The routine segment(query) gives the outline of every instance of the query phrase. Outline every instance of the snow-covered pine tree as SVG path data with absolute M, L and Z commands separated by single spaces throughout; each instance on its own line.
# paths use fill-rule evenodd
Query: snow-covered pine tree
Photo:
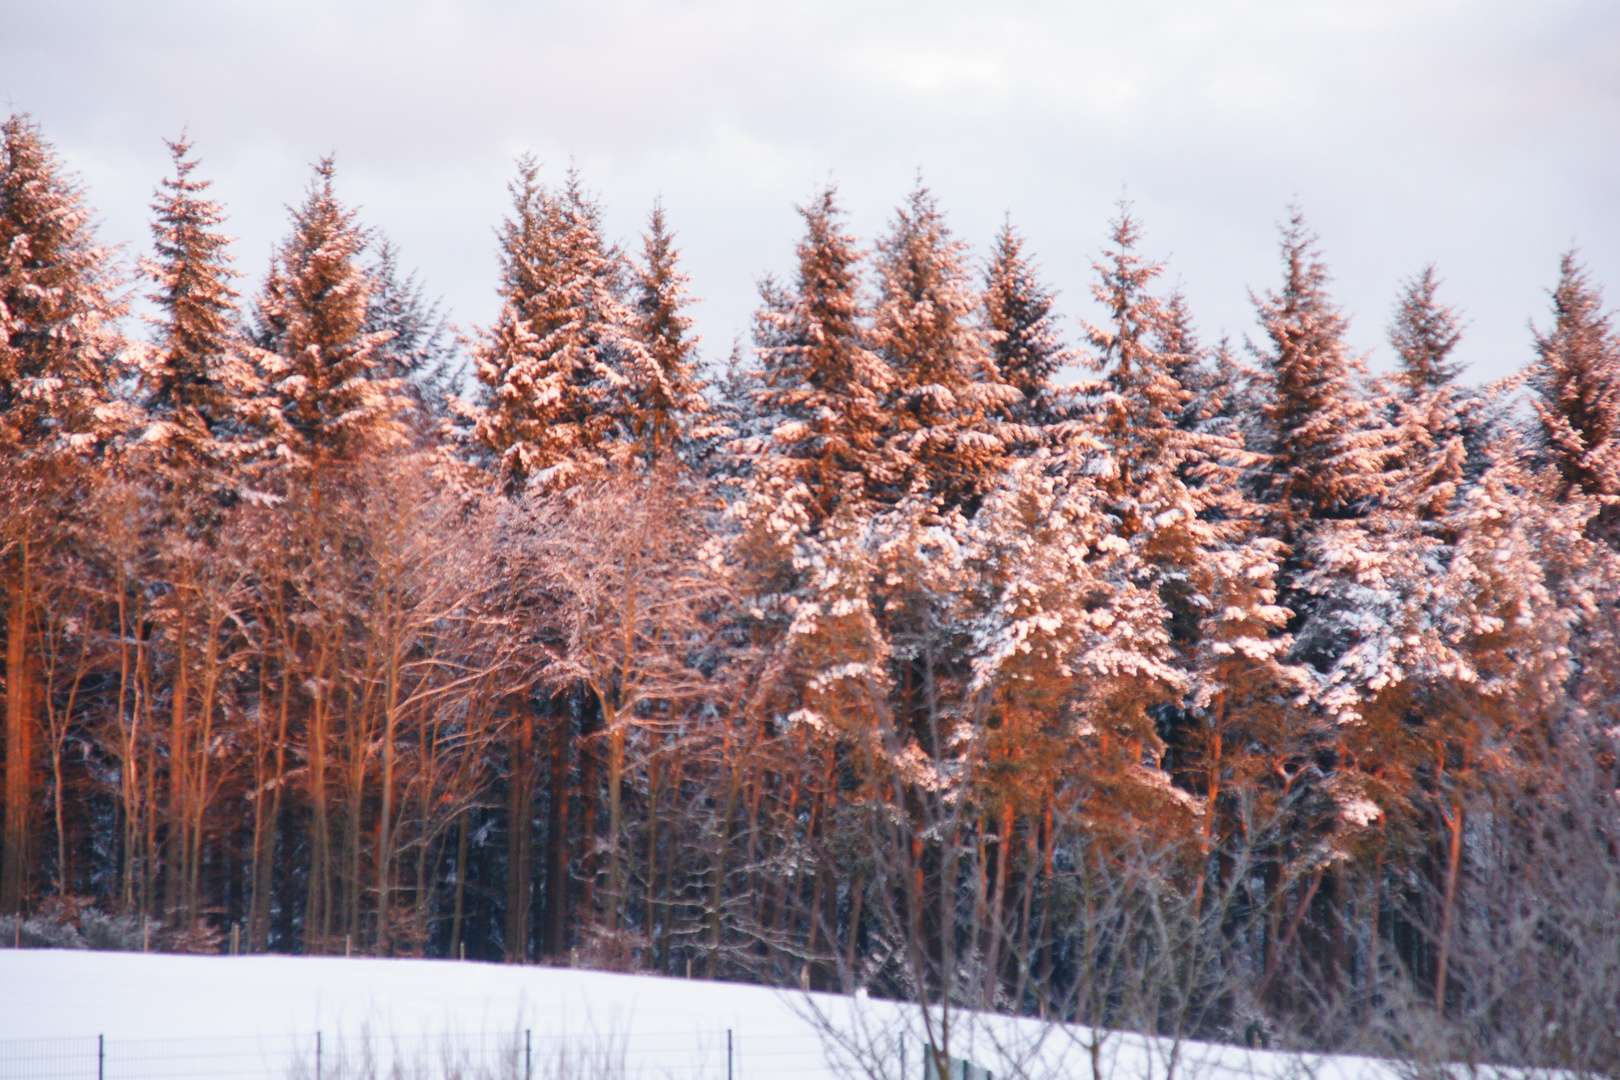
M 1209 355 L 1199 341 L 1188 302 L 1181 290 L 1175 289 L 1161 304 L 1163 317 L 1155 333 L 1154 349 L 1166 358 L 1166 368 L 1168 375 L 1188 393 L 1188 399 L 1177 420 L 1178 427 L 1188 431 L 1205 434 L 1220 434 L 1241 442 L 1241 433 L 1226 422 L 1232 402 L 1227 399 L 1234 394 L 1220 368 L 1232 363 L 1224 342 L 1216 348 L 1214 357 Z
M 256 321 L 261 373 L 266 384 L 265 439 L 271 455 L 298 473 L 309 474 L 334 464 L 351 464 L 369 453 L 401 446 L 406 432 L 400 416 L 407 405 L 398 380 L 379 370 L 387 331 L 366 332 L 367 309 L 373 283 L 361 261 L 366 235 L 334 193 L 334 161 L 325 157 L 315 167 L 315 177 L 301 206 L 292 212 L 292 233 L 277 247 L 258 307 Z
M 1008 454 L 998 414 L 1024 395 L 1001 380 L 974 315 L 980 300 L 971 286 L 964 258 L 965 245 L 953 238 L 932 193 L 920 183 L 896 213 L 888 236 L 880 243 L 876 263 L 880 290 L 873 316 L 873 344 L 894 375 L 886 400 L 893 427 L 889 440 L 895 460 L 904 471 L 904 491 L 937 500 L 942 508 L 963 507 L 969 512 L 1001 471 Z
M 746 592 L 776 676 L 763 694 L 768 712 L 819 733 L 818 739 L 871 738 L 887 709 L 889 645 L 877 623 L 872 588 L 877 573 L 871 526 L 882 500 L 892 498 L 900 475 L 889 460 L 884 437 L 889 425 L 882 401 L 894 375 L 870 347 L 860 294 L 859 251 L 843 225 L 834 189 L 828 188 L 799 210 L 807 228 L 797 248 L 798 270 L 791 288 L 764 281 L 754 337 L 760 362 L 750 427 L 768 434 L 737 440 L 748 469 L 731 512 L 739 525 L 735 551 L 746 568 Z
M 954 734 L 963 716 L 970 674 L 963 656 L 967 627 L 962 621 L 959 533 L 1010 460 L 1003 413 L 1023 395 L 1000 380 L 976 316 L 981 300 L 971 285 L 962 243 L 953 238 L 933 195 L 919 183 L 896 214 L 877 254 L 878 294 L 871 327 L 874 346 L 894 376 L 885 399 L 891 419 L 886 443 L 902 480 L 875 518 L 871 538 L 875 569 L 872 604 L 889 647 L 895 725 L 889 753 L 909 755 L 914 766 L 930 760 L 954 757 L 963 750 Z
M 1176 377 L 1196 362 L 1196 357 L 1170 353 L 1160 346 L 1182 350 L 1192 343 L 1185 325 L 1173 325 L 1163 303 L 1147 289 L 1163 267 L 1147 261 L 1135 250 L 1141 234 L 1126 206 L 1112 225 L 1112 251 L 1093 266 L 1100 280 L 1093 287 L 1093 297 L 1109 311 L 1106 325 L 1085 323 L 1086 337 L 1095 354 L 1089 359 L 1105 387 L 1096 420 L 1099 436 L 1112 457 L 1110 474 L 1104 484 L 1119 498 L 1133 502 L 1162 481 L 1166 472 L 1175 472 L 1192 449 L 1181 419 L 1196 395 Z M 1127 530 L 1139 532 L 1142 523 L 1126 519 Z
M 114 387 L 123 373 L 114 320 L 123 313 L 109 251 L 98 244 L 82 194 L 38 128 L 26 115 L 11 115 L 0 128 L 0 579 L 5 591 L 5 780 L 3 829 L 0 833 L 0 911 L 18 912 L 29 887 L 33 806 L 37 784 L 35 738 L 39 707 L 34 650 L 27 631 L 36 620 L 36 582 L 67 511 L 90 478 L 82 464 L 99 456 L 135 418 L 114 398 Z
M 769 446 L 756 469 L 758 493 L 799 503 L 812 527 L 847 504 L 859 517 L 874 499 L 893 492 L 901 479 L 883 441 L 891 423 L 883 401 L 895 379 L 892 371 L 872 349 L 860 296 L 859 253 L 853 237 L 844 230 L 834 188 L 827 188 L 800 210 L 807 231 L 798 248 L 799 269 L 792 290 L 770 289 L 756 321 L 760 364 L 759 413 L 774 421 Z
M 1601 294 L 1572 250 L 1561 259 L 1559 280 L 1552 293 L 1554 323 L 1546 332 L 1535 332 L 1536 356 L 1527 374 L 1537 421 L 1534 437 L 1544 463 L 1548 500 L 1587 517 L 1579 545 L 1566 538 L 1558 559 L 1550 560 L 1563 602 L 1581 614 L 1572 643 L 1577 674 L 1573 686 L 1582 731 L 1612 729 L 1620 717 L 1620 523 L 1620 337 L 1603 307 Z
M 1440 281 L 1431 263 L 1404 285 L 1388 335 L 1401 365 L 1393 378 L 1398 390 L 1393 417 L 1400 473 L 1394 500 L 1417 516 L 1432 520 L 1444 514 L 1461 484 L 1467 458 L 1462 417 L 1453 385 L 1460 368 L 1449 358 L 1461 336 L 1461 321 L 1454 309 L 1439 302 L 1437 292 Z
M 1437 294 L 1441 281 L 1432 262 L 1404 285 L 1389 334 L 1400 363 L 1397 379 L 1413 398 L 1452 385 L 1462 368 L 1450 358 L 1461 337 L 1461 322 L 1456 310 L 1439 302 Z
M 658 202 L 650 213 L 647 232 L 643 236 L 643 258 L 635 273 L 635 303 L 638 337 L 652 363 L 643 370 L 633 369 L 631 426 L 639 450 L 654 464 L 679 443 L 688 421 L 708 411 L 697 371 L 697 338 L 688 334 L 692 321 L 681 312 L 686 305 L 689 276 L 678 269 L 679 254 L 666 225 L 662 204 Z
M 1344 729 L 1348 758 L 1361 786 L 1387 814 L 1392 837 L 1417 835 L 1428 848 L 1433 875 L 1433 936 L 1423 955 L 1437 1008 L 1447 1003 L 1448 957 L 1458 929 L 1459 874 L 1466 865 L 1466 808 L 1483 785 L 1536 759 L 1547 735 L 1571 714 L 1571 675 L 1578 667 L 1577 613 L 1595 607 L 1587 571 L 1597 568 L 1591 542 L 1581 537 L 1591 504 L 1560 503 L 1548 498 L 1549 476 L 1537 475 L 1519 435 L 1508 428 L 1489 449 L 1489 464 L 1475 482 L 1461 488 L 1436 529 L 1446 537 L 1444 567 L 1432 570 L 1417 595 L 1417 617 L 1393 628 L 1396 644 L 1377 650 L 1394 654 L 1399 672 L 1359 722 Z
M 429 301 L 415 271 L 402 273 L 398 251 L 393 242 L 371 229 L 367 245 L 374 252 L 365 269 L 373 284 L 368 297 L 364 334 L 388 334 L 378 349 L 378 375 L 400 381 L 404 393 L 411 401 L 419 438 L 431 437 L 433 424 L 444 417 L 450 395 L 456 391 L 462 367 L 454 332 L 438 300 Z
M 1082 461 L 1061 461 L 1045 450 L 1013 462 L 963 531 L 963 564 L 970 573 L 963 588 L 970 638 L 971 692 L 984 725 L 974 760 L 991 762 L 1007 783 L 1000 794 L 1033 810 L 1067 763 L 1078 771 L 1068 779 L 1113 792 L 1162 787 L 1139 770 L 1145 753 L 1154 758 L 1161 749 L 1141 709 L 1164 698 L 1163 687 L 1176 685 L 1180 677 L 1172 665 L 1164 606 L 1152 587 L 1139 584 L 1146 576 L 1134 550 L 1117 535 L 1118 521 L 1107 509 L 1108 499 Z
M 1558 283 L 1552 292 L 1554 324 L 1545 332 L 1536 332 L 1536 359 L 1528 373 L 1543 451 L 1560 480 L 1555 495 L 1561 499 L 1580 494 L 1601 501 L 1603 509 L 1595 521 L 1600 529 L 1613 531 L 1620 527 L 1620 345 L 1608 314 L 1602 310 L 1602 298 L 1573 251 L 1562 256 Z M 1620 543 L 1620 531 L 1613 532 Z
M 130 414 L 114 405 L 113 384 L 121 374 L 120 341 L 112 322 L 125 311 L 115 292 L 118 281 L 109 250 L 98 245 L 83 196 L 36 125 L 25 115 L 12 115 L 0 128 L 0 300 L 0 330 L 0 452 L 12 469 L 90 455 L 102 448 Z
M 1140 231 L 1126 207 L 1113 224 L 1111 252 L 1093 266 L 1099 277 L 1092 294 L 1110 313 L 1106 325 L 1085 324 L 1088 342 L 1095 351 L 1089 362 L 1102 378 L 1095 421 L 1098 438 L 1110 456 L 1101 483 L 1112 494 L 1126 534 L 1135 537 L 1162 524 L 1181 533 L 1163 538 L 1174 546 L 1201 532 L 1193 523 L 1210 519 L 1215 508 L 1235 498 L 1236 467 L 1245 460 L 1240 432 L 1230 424 L 1216 421 L 1224 406 L 1214 375 L 1205 371 L 1202 354 L 1184 301 L 1178 292 L 1163 302 L 1148 289 L 1163 270 L 1162 265 L 1145 260 L 1137 251 Z M 1189 551 L 1184 566 L 1198 561 Z
M 1259 361 L 1262 422 L 1253 448 L 1265 455 L 1255 477 L 1269 535 L 1286 543 L 1276 578 L 1282 605 L 1292 612 L 1293 647 L 1288 657 L 1309 680 L 1273 753 L 1270 775 L 1287 788 L 1286 813 L 1277 823 L 1287 834 L 1311 838 L 1296 858 L 1314 871 L 1291 882 L 1280 877 L 1274 902 L 1286 905 L 1291 889 L 1324 899 L 1313 916 L 1268 958 L 1266 993 L 1278 996 L 1290 992 L 1276 977 L 1284 952 L 1329 929 L 1322 922 L 1352 918 L 1351 851 L 1382 814 L 1345 743 L 1377 720 L 1375 710 L 1392 704 L 1408 672 L 1414 636 L 1421 637 L 1431 541 L 1413 531 L 1401 514 L 1384 512 L 1393 478 L 1389 465 L 1397 450 L 1383 416 L 1357 383 L 1363 367 L 1344 341 L 1349 324 L 1327 295 L 1328 271 L 1297 208 L 1282 229 L 1283 287 L 1253 297 L 1266 338 L 1263 347 L 1250 346 Z
M 571 172 L 561 193 L 548 191 L 539 181 L 539 164 L 525 155 L 510 187 L 514 212 L 501 229 L 501 314 L 473 347 L 476 377 L 483 388 L 480 402 L 454 406 L 468 427 L 468 438 L 504 490 L 513 494 L 535 483 L 548 488 L 567 487 L 584 472 L 627 461 L 634 449 L 632 396 L 636 371 L 651 372 L 653 360 L 637 336 L 636 314 L 622 298 L 623 256 L 601 236 L 600 211 Z
M 1390 496 L 1393 477 L 1388 467 L 1398 450 L 1389 427 L 1355 382 L 1363 367 L 1350 353 L 1344 338 L 1348 323 L 1327 294 L 1328 271 L 1297 208 L 1282 229 L 1284 280 L 1281 290 L 1253 297 L 1270 347 L 1253 347 L 1265 378 L 1263 405 L 1265 463 L 1260 470 L 1260 494 L 1272 532 L 1290 546 L 1281 578 L 1285 602 L 1295 613 L 1296 658 L 1307 661 L 1339 688 L 1334 701 L 1351 716 L 1368 679 L 1380 683 L 1393 657 L 1356 649 L 1355 673 L 1332 669 L 1358 645 L 1396 641 L 1384 619 L 1407 607 L 1406 592 L 1412 583 L 1385 573 L 1422 560 L 1417 551 L 1396 552 L 1403 539 L 1398 516 L 1369 519 Z
M 994 366 L 1003 382 L 1019 392 L 1020 398 L 1007 402 L 1004 411 L 1017 445 L 1029 450 L 1043 442 L 1047 428 L 1069 418 L 1070 411 L 1054 380 L 1061 369 L 1076 357 L 1059 339 L 1052 307 L 1056 295 L 1039 280 L 1037 267 L 1024 252 L 1025 240 L 1007 220 L 998 232 L 987 268 L 982 301 L 984 328 Z
M 1163 268 L 1138 254 L 1139 230 L 1127 206 L 1112 224 L 1111 249 L 1094 266 L 1099 278 L 1092 293 L 1110 314 L 1107 323 L 1084 325 L 1099 378 L 1094 434 L 1103 451 L 1097 460 L 1098 484 L 1123 541 L 1133 551 L 1137 585 L 1153 593 L 1166 619 L 1164 631 L 1178 656 L 1175 679 L 1157 684 L 1139 683 L 1112 710 L 1130 720 L 1124 729 L 1157 761 L 1164 753 L 1166 740 L 1196 758 L 1204 749 L 1189 743 L 1188 726 L 1200 704 L 1184 696 L 1191 687 L 1181 672 L 1197 672 L 1201 623 L 1217 594 L 1232 587 L 1220 577 L 1227 564 L 1249 567 L 1264 561 L 1262 552 L 1252 550 L 1248 510 L 1236 481 L 1246 456 L 1234 432 L 1209 422 L 1218 403 L 1200 395 L 1201 357 L 1184 303 L 1162 301 L 1149 290 Z M 1179 759 L 1178 772 L 1190 764 Z
M 237 473 L 251 445 L 244 439 L 263 404 L 262 387 L 241 330 L 227 239 L 217 228 L 225 218 L 220 205 L 207 197 L 209 182 L 195 178 L 190 145 L 183 139 L 168 143 L 174 173 L 159 186 L 153 208 L 154 257 L 140 262 L 142 276 L 153 284 L 152 344 L 135 352 L 149 425 L 136 450 L 155 518 L 139 525 L 146 562 L 130 599 L 148 604 L 139 619 L 163 629 L 151 639 L 146 661 L 158 678 L 149 713 L 167 712 L 166 724 L 146 736 L 161 738 L 165 757 L 165 806 L 143 808 L 168 820 L 162 841 L 167 909 L 183 926 L 193 927 L 199 902 L 197 877 L 188 871 L 201 856 L 202 815 L 208 801 L 208 732 L 218 733 L 217 693 L 230 683 L 220 678 L 221 658 L 239 641 L 231 615 L 241 610 L 241 567 L 220 542 L 230 500 L 222 494 L 241 480 Z M 139 794 L 124 791 L 130 806 L 141 808 Z
M 244 407 L 262 390 L 239 328 L 240 321 L 228 247 L 231 240 L 217 230 L 225 216 L 219 204 L 206 196 L 211 182 L 193 177 L 197 163 L 184 136 L 168 143 L 174 174 L 161 182 L 153 207 L 154 258 L 140 260 L 140 273 L 157 287 L 148 297 L 159 313 L 151 319 L 156 337 L 151 347 L 136 353 L 142 399 L 150 422 L 142 444 L 159 449 L 165 466 L 187 473 L 178 486 L 196 484 L 198 470 L 216 470 L 226 464 L 225 442 L 244 433 Z
M 1268 344 L 1255 350 L 1269 384 L 1263 410 L 1269 431 L 1268 457 L 1263 496 L 1282 537 L 1290 543 L 1314 521 L 1352 519 L 1372 508 L 1388 489 L 1387 464 L 1393 453 L 1388 432 L 1372 404 L 1357 391 L 1356 380 L 1363 364 L 1351 355 L 1344 336 L 1349 324 L 1325 291 L 1330 277 L 1301 211 L 1295 209 L 1282 230 L 1283 288 L 1253 297 Z
M 1191 722 L 1181 734 L 1187 744 L 1174 771 L 1204 798 L 1203 836 L 1220 839 L 1225 828 L 1242 829 L 1244 816 L 1268 802 L 1266 777 L 1275 775 L 1295 749 L 1298 705 L 1313 689 L 1308 673 L 1287 659 L 1294 641 L 1284 630 L 1292 613 L 1278 603 L 1277 575 L 1284 546 L 1275 539 L 1251 533 L 1208 554 L 1198 576 L 1209 601 L 1190 660 L 1192 686 L 1187 700 Z

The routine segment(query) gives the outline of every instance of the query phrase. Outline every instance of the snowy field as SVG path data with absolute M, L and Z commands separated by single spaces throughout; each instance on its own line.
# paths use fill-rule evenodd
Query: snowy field
M 379 1076 L 483 1076 L 540 1080 L 924 1080 L 917 1011 L 885 1003 L 705 981 L 468 962 L 284 957 L 204 957 L 45 950 L 0 950 L 0 1080 L 70 1077 L 274 1077 L 297 1080 Z M 968 1024 L 959 1016 L 950 1051 L 999 1077 L 1041 1080 L 1331 1080 L 1393 1080 L 1392 1069 L 1356 1058 L 1309 1059 L 1111 1035 L 1095 1057 L 1086 1046 L 1091 1033 L 1000 1019 Z

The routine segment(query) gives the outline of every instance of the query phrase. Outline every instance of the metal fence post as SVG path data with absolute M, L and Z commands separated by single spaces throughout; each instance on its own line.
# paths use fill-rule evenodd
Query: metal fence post
M 525 1080 L 532 1080 L 532 1041 L 531 1039 L 532 1029 L 525 1028 Z
M 315 1080 L 321 1080 L 322 1068 L 322 1039 L 321 1032 L 317 1031 L 316 1038 Z
M 104 1034 L 98 1034 L 98 1080 L 105 1080 L 104 1075 L 105 1051 L 104 1038 Z
M 733 1071 L 733 1034 L 732 1029 L 727 1028 L 727 1080 L 734 1080 Z

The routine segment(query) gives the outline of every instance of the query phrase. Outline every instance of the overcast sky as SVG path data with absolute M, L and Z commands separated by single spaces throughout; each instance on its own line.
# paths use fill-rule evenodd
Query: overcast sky
M 1530 357 L 1530 319 L 1543 323 L 1560 253 L 1577 244 L 1596 279 L 1620 301 L 1620 7 L 1614 0 L 1191 0 L 1105 3 L 672 0 L 580 3 L 303 2 L 0 0 L 0 101 L 34 117 L 87 187 L 107 239 L 144 252 L 151 190 L 168 166 L 161 140 L 187 129 L 228 213 L 239 267 L 254 288 L 318 157 L 336 154 L 340 194 L 389 237 L 466 331 L 494 317 L 495 239 L 516 154 L 533 151 L 556 181 L 572 161 L 605 203 L 614 237 L 633 242 L 655 197 L 662 196 L 702 303 L 693 311 L 713 359 L 747 330 L 761 274 L 791 275 L 799 204 L 832 179 L 861 237 L 875 238 L 920 171 L 961 237 L 982 253 L 1006 212 L 1027 236 L 1076 338 L 1108 220 L 1122 195 L 1133 199 L 1150 255 L 1168 260 L 1168 281 L 1184 286 L 1205 340 L 1256 334 L 1248 294 L 1277 282 L 1276 224 L 1296 200 L 1321 238 L 1355 346 L 1386 366 L 1385 328 L 1399 283 L 1432 259 L 1470 324 L 1459 351 L 1477 381 L 1508 375 Z

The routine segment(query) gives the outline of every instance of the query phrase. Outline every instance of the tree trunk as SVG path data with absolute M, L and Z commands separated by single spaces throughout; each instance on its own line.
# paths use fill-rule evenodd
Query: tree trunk
M 330 861 L 326 767 L 327 741 L 327 696 L 324 681 L 328 673 L 325 645 L 314 673 L 315 692 L 306 742 L 309 776 L 311 808 L 311 852 L 305 927 L 305 944 L 308 951 L 323 953 L 327 951 L 331 927 Z
M 647 823 L 646 838 L 646 874 L 644 892 L 644 935 L 648 943 L 649 965 L 656 970 L 660 941 L 657 924 L 657 857 L 659 834 L 658 827 L 660 791 L 659 761 L 655 753 L 648 756 L 647 801 L 644 816 Z
M 545 953 L 554 959 L 561 957 L 566 950 L 567 904 L 569 880 L 569 848 L 568 825 L 570 790 L 569 747 L 572 723 L 570 711 L 553 709 L 550 752 L 550 786 L 548 802 L 547 841 L 547 861 L 545 883 Z
M 593 737 L 599 728 L 595 720 L 598 708 L 594 695 L 587 695 L 582 712 L 580 755 L 580 787 L 582 810 L 579 865 L 582 887 L 580 910 L 582 919 L 589 920 L 595 918 L 596 880 L 599 870 L 596 854 L 596 835 L 599 753 Z
M 533 713 L 526 693 L 513 700 L 513 728 L 510 745 L 511 765 L 509 789 L 506 934 L 505 960 L 509 963 L 523 963 L 529 959 L 532 883 L 531 862 L 532 840 L 532 793 Z
M 464 915 L 465 886 L 469 831 L 469 810 L 463 809 L 459 815 L 458 835 L 452 922 L 450 942 L 450 958 L 459 959 L 461 955 Z
M 392 828 L 395 775 L 395 756 L 394 749 L 399 707 L 399 650 L 396 642 L 390 641 L 386 675 L 384 733 L 382 752 L 382 784 L 380 814 L 378 825 L 378 849 L 376 855 L 377 905 L 376 955 L 390 955 L 389 941 L 392 892 L 393 835 Z
M 1446 996 L 1450 945 L 1453 928 L 1457 879 L 1461 852 L 1464 812 L 1463 804 L 1459 800 L 1444 817 L 1449 833 L 1448 855 L 1434 995 L 1434 1008 L 1443 1014 Z
M 0 859 L 0 911 L 20 913 L 27 891 L 30 825 L 34 784 L 32 672 L 28 660 L 27 625 L 31 568 L 29 547 L 25 539 L 16 558 L 16 577 L 10 582 L 7 616 L 6 711 L 6 769 L 3 855 Z
M 609 932 L 615 934 L 620 930 L 623 901 L 622 860 L 622 791 L 626 735 L 624 718 L 616 709 L 611 709 L 604 703 L 603 716 L 609 735 L 608 790 L 609 812 L 608 835 L 609 882 L 607 922 Z
M 1000 820 L 1000 834 L 996 847 L 993 893 L 991 901 L 989 936 L 984 974 L 985 992 L 982 1006 L 987 1010 L 994 1010 L 1000 975 L 1000 951 L 1005 915 L 1005 897 L 1008 874 L 1008 858 L 1012 835 L 1013 816 L 1009 810 L 1003 809 Z
M 165 882 L 165 912 L 188 927 L 192 917 L 185 904 L 185 885 L 189 877 L 187 859 L 189 849 L 187 799 L 189 752 L 187 707 L 189 695 L 189 627 L 190 604 L 182 586 L 176 588 L 173 595 L 179 606 L 179 625 L 176 643 L 174 684 L 171 693 L 171 723 L 169 741 L 169 788 L 167 856 L 167 872 Z

